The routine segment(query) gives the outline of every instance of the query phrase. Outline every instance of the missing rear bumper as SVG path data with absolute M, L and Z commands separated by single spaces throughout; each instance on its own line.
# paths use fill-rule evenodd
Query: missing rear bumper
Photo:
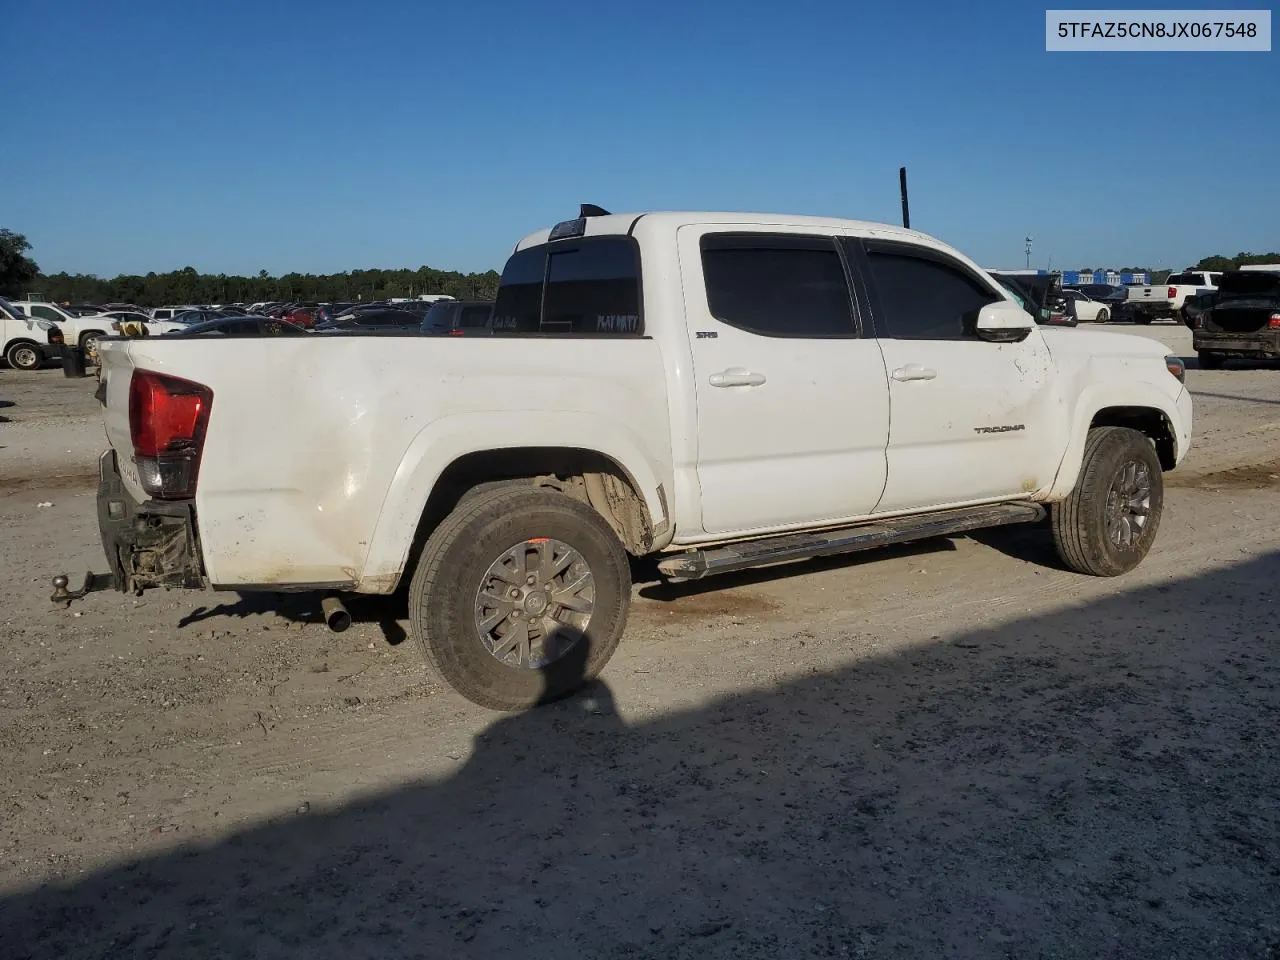
M 140 593 L 152 587 L 200 589 L 205 585 L 195 524 L 194 501 L 136 501 L 122 483 L 114 450 L 107 450 L 100 459 L 100 480 L 97 501 L 101 539 L 117 590 L 128 593 Z

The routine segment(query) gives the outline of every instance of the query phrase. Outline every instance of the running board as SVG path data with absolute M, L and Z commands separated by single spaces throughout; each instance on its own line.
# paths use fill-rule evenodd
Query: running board
M 1045 508 L 1038 503 L 1018 502 L 951 510 L 923 515 L 888 519 L 818 532 L 779 535 L 702 550 L 693 550 L 665 558 L 658 563 L 659 572 L 674 580 L 689 580 L 773 564 L 865 550 L 894 544 L 955 534 L 972 530 L 1011 524 L 1037 522 L 1046 516 Z

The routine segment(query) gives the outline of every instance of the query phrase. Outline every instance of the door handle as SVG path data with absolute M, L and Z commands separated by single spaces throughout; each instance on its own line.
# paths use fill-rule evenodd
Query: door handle
M 894 380 L 901 382 L 923 380 L 931 380 L 937 378 L 937 371 L 933 369 L 924 367 L 919 364 L 912 363 L 896 369 L 891 374 Z
M 758 386 L 766 383 L 766 378 L 763 374 L 752 372 L 740 367 L 734 367 L 709 375 L 709 382 L 712 386 L 719 387 L 748 386 Z

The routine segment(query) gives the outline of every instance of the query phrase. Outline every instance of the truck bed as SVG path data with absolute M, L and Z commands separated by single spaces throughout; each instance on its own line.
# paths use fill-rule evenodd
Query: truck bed
M 133 462 L 128 410 L 130 377 L 135 367 L 190 380 L 212 388 L 213 396 L 194 505 L 207 578 L 215 587 L 278 584 L 341 584 L 366 592 L 390 592 L 405 556 L 369 556 L 381 529 L 415 530 L 427 495 L 454 445 L 461 451 L 475 434 L 493 434 L 504 447 L 561 446 L 568 425 L 602 451 L 617 450 L 638 462 L 671 463 L 666 373 L 658 345 L 651 339 L 380 337 L 344 336 L 252 339 L 110 338 L 100 343 L 107 437 L 117 454 L 123 487 L 136 502 L 146 500 Z M 434 472 L 428 477 L 416 467 L 429 458 Z

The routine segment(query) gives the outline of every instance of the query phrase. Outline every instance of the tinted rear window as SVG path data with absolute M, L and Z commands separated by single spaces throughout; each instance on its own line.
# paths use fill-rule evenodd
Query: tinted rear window
M 493 311 L 493 330 L 498 333 L 525 333 L 597 335 L 638 335 L 643 332 L 638 249 L 631 238 L 614 236 L 548 243 L 520 251 L 512 256 L 505 267 Z
M 1191 273 L 1171 274 L 1166 282 L 1170 285 L 1185 285 L 1198 286 L 1205 285 L 1205 277 L 1201 274 Z

